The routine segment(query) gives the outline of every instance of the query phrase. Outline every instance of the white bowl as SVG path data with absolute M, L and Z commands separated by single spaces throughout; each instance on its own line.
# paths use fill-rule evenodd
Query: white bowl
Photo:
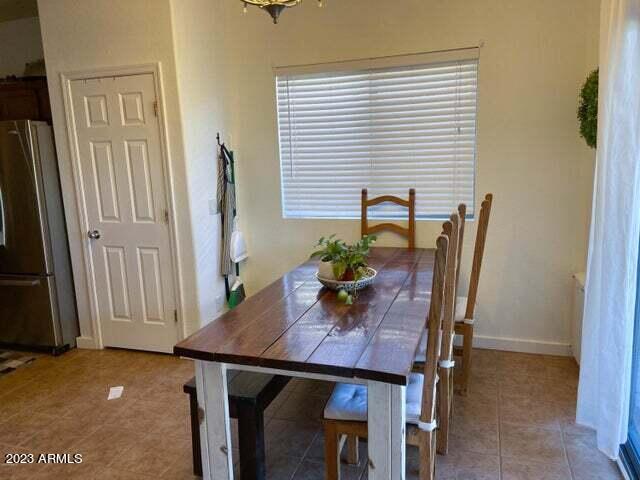
M 360 290 L 370 285 L 374 282 L 377 272 L 376 270 L 368 266 L 364 277 L 357 281 L 340 281 L 333 279 L 324 278 L 320 276 L 319 271 L 316 275 L 318 281 L 328 288 L 335 291 L 343 290 L 348 291 Z

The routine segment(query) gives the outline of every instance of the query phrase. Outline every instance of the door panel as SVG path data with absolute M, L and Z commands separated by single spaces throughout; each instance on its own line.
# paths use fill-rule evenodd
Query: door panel
M 162 300 L 162 278 L 160 262 L 160 257 L 158 249 L 152 248 L 138 248 L 138 257 L 140 277 L 140 287 L 143 298 L 143 317 L 145 322 L 161 322 L 164 317 L 164 308 Z
M 96 204 L 97 203 L 101 221 L 120 221 L 117 189 L 111 142 L 91 142 L 92 170 L 95 181 Z
M 42 196 L 42 187 L 40 183 L 40 176 L 36 174 L 40 167 L 37 157 L 34 157 L 27 122 L 0 122 L 0 190 L 2 194 L 3 222 L 3 244 L 0 248 L 0 274 L 42 274 L 49 273 L 51 269 L 47 266 L 46 219 Z
M 132 188 L 133 218 L 134 222 L 155 222 L 155 215 L 153 201 L 152 183 L 150 175 L 150 171 L 148 157 L 148 149 L 146 141 L 128 141 L 126 144 L 126 151 L 128 164 L 129 182 Z
M 170 245 L 169 228 L 165 221 L 167 205 L 158 120 L 154 113 L 156 95 L 153 75 L 148 74 L 72 81 L 72 98 L 78 142 L 81 176 L 88 222 L 87 230 L 99 232 L 99 238 L 90 240 L 99 317 L 104 345 L 170 352 L 177 339 L 177 328 L 175 320 L 175 298 Z
M 109 314 L 112 321 L 131 321 L 131 316 L 129 296 L 129 283 L 127 277 L 127 270 L 125 262 L 125 251 L 123 247 L 104 247 L 104 270 L 107 276 L 108 295 L 110 306 Z

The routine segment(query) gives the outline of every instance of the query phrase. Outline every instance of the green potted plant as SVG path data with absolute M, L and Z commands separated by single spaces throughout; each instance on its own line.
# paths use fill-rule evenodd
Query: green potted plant
M 366 260 L 371 246 L 376 240 L 376 236 L 364 236 L 357 242 L 351 245 L 346 244 L 344 241 L 335 238 L 335 234 L 328 237 L 321 237 L 316 246 L 317 250 L 312 253 L 311 258 L 320 258 L 319 275 L 323 278 L 331 280 L 346 281 L 357 281 L 367 274 L 367 266 Z M 329 277 L 330 272 L 334 278 Z

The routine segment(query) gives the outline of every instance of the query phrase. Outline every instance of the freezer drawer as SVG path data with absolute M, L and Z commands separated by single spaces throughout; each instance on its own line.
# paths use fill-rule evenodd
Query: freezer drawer
M 48 347 L 59 346 L 61 337 L 54 276 L 0 275 L 0 343 L 18 344 L 27 346 Z

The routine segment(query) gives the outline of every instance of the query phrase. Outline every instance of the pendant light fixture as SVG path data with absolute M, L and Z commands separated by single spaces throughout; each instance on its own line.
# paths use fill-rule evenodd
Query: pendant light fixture
M 246 13 L 248 4 L 257 6 L 262 9 L 268 12 L 273 19 L 274 24 L 277 24 L 280 13 L 286 8 L 298 5 L 303 0 L 241 0 L 244 4 L 244 12 Z M 319 8 L 323 6 L 323 0 L 317 0 Z

